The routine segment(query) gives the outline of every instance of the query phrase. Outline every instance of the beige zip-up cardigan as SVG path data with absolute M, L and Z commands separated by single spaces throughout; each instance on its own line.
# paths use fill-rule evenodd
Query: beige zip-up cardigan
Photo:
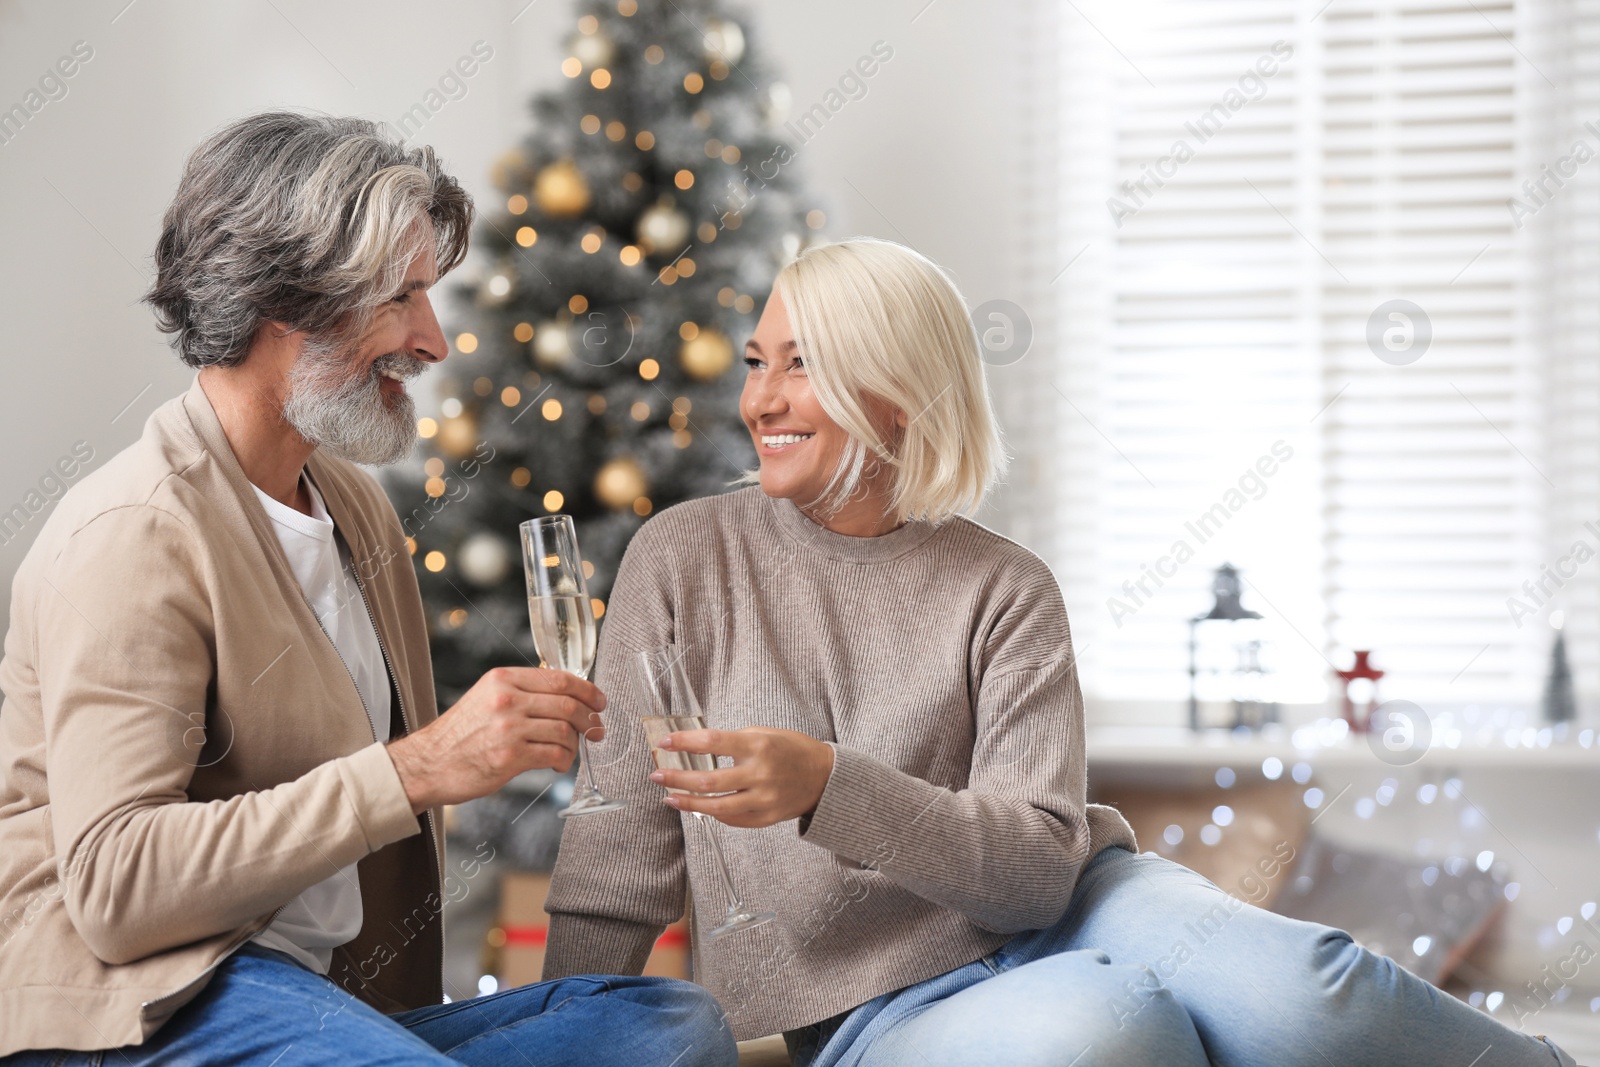
M 143 1042 L 206 984 L 217 965 L 301 891 L 358 859 L 365 922 L 359 938 L 335 951 L 330 978 L 380 1010 L 392 1012 L 442 1001 L 442 842 L 438 810 L 415 817 L 386 750 L 376 742 L 358 690 L 303 594 L 197 377 L 191 388 L 150 415 L 140 440 L 74 485 L 45 523 L 15 577 L 0 681 L 0 1055 L 31 1048 L 99 1049 Z M 306 465 L 350 551 L 390 671 L 393 737 L 421 728 L 437 717 L 427 639 L 417 583 L 398 517 L 373 478 L 355 466 L 317 452 Z

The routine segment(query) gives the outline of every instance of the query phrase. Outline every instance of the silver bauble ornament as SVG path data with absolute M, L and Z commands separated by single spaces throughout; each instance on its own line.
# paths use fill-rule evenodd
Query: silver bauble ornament
M 558 368 L 569 364 L 574 356 L 568 324 L 559 321 L 551 320 L 537 325 L 532 343 L 532 348 L 536 361 L 542 368 Z
M 792 104 L 792 94 L 784 82 L 774 82 L 767 89 L 760 102 L 760 108 L 764 119 L 769 127 L 778 128 L 787 120 Z
M 711 18 L 706 21 L 704 28 L 703 45 L 707 60 L 721 60 L 731 65 L 737 64 L 744 55 L 745 47 L 745 38 L 741 27 L 735 21 L 719 18 Z
M 492 587 L 503 581 L 510 571 L 511 556 L 509 547 L 503 539 L 493 534 L 481 532 L 470 536 L 460 545 L 456 560 L 459 570 L 468 580 L 481 587 Z
M 502 263 L 489 273 L 479 284 L 477 302 L 481 307 L 492 308 L 501 307 L 507 303 L 516 287 L 518 273 L 508 264 Z
M 687 240 L 690 230 L 690 220 L 680 211 L 669 203 L 662 201 L 645 210 L 639 217 L 636 236 L 639 244 L 649 255 L 664 251 L 675 255 Z
M 611 62 L 614 54 L 614 47 L 610 38 L 599 32 L 592 34 L 578 34 L 568 42 L 568 53 L 580 62 L 586 71 L 608 66 Z

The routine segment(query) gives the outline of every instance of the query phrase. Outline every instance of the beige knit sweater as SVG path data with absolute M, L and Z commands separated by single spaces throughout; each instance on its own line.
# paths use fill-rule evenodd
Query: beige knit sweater
M 584 973 L 638 974 L 659 931 L 683 913 L 686 890 L 695 900 L 695 977 L 720 999 L 740 1040 L 802 1026 L 978 959 L 1020 932 L 1050 925 L 1064 913 L 1082 865 L 1107 844 L 1134 845 L 1132 832 L 1115 809 L 1086 805 L 1083 709 L 1062 597 L 1049 568 L 1028 550 L 963 517 L 937 525 L 914 521 L 878 538 L 828 532 L 792 505 L 752 487 L 671 507 L 647 522 L 628 547 L 603 624 L 596 680 L 609 698 L 606 740 L 591 749 L 602 790 L 629 802 L 626 810 L 569 821 L 547 905 L 552 918 L 544 978 Z M 720 921 L 727 905 L 700 826 L 663 804 L 639 721 L 641 700 L 631 661 L 636 650 L 671 643 L 685 647 L 689 675 L 713 729 L 763 725 L 803 732 L 835 745 L 835 766 L 813 817 L 752 831 L 715 824 L 739 889 L 752 908 L 777 912 L 777 921 L 707 943 L 701 933 Z

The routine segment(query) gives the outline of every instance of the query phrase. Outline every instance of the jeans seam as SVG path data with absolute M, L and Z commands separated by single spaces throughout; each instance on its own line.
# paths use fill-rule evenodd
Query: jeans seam
M 489 1030 L 478 1032 L 448 1048 L 438 1050 L 447 1056 L 455 1051 L 475 1042 L 517 1027 L 533 1019 L 550 1015 L 580 998 L 574 996 L 567 998 L 537 1014 L 523 1017 L 504 1023 Z M 611 995 L 609 984 L 605 984 L 605 989 L 590 995 L 598 998 Z M 465 1005 L 471 1003 L 470 999 L 461 1003 Z
M 474 1043 L 502 1033 L 515 1028 L 530 1020 L 540 1016 L 529 1016 L 529 1017 L 508 1022 L 487 1030 L 476 1033 L 446 1049 L 439 1050 L 443 1055 L 450 1056 L 456 1051 Z M 553 1012 L 571 1001 L 563 1002 L 555 1008 L 548 1010 Z M 542 1012 L 541 1016 L 550 1012 Z
M 468 1009 L 481 1008 L 484 1000 L 500 998 L 516 993 L 524 987 L 513 987 L 485 997 L 469 998 L 438 1006 L 445 1009 L 429 1015 L 427 1019 L 430 1023 L 459 1013 Z M 584 976 L 573 976 L 561 981 L 585 980 L 599 987 L 592 995 L 597 996 L 607 995 L 613 991 L 612 984 L 601 979 Z M 550 1012 L 573 1001 L 576 997 L 570 996 L 551 1007 L 546 1008 L 544 1012 Z M 515 1024 L 509 1023 L 497 1029 Z

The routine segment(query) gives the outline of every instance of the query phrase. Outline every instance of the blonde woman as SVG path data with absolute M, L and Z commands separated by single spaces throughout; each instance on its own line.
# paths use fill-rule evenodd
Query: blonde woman
M 739 1039 L 783 1031 L 796 1064 L 1220 1065 L 1571 1065 L 1550 1043 L 1511 1031 L 1352 943 L 1347 934 L 1244 906 L 1186 868 L 1134 850 L 1134 836 L 1116 810 L 1086 803 L 1082 705 L 1064 606 L 1051 572 L 1034 554 L 958 514 L 976 507 L 1004 467 L 973 328 L 958 290 L 930 260 L 898 244 L 860 239 L 809 249 L 782 271 L 748 346 L 741 412 L 761 459 L 756 485 L 666 509 L 640 529 L 624 557 L 602 634 L 598 682 L 609 698 L 608 735 L 593 751 L 604 791 L 630 801 L 625 811 L 568 825 L 547 906 L 552 916 L 545 979 L 581 973 L 638 974 L 656 937 L 695 894 L 697 979 L 718 996 Z M 662 746 L 731 758 L 716 772 L 649 772 L 633 653 L 671 643 L 681 649 L 710 728 L 671 735 Z M 702 812 L 737 830 L 720 835 L 741 890 L 778 921 L 710 941 L 700 928 L 723 902 L 704 836 L 684 827 L 682 812 Z

